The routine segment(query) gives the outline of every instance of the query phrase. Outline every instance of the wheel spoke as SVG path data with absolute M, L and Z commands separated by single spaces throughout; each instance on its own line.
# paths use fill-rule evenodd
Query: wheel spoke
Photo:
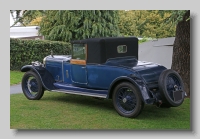
M 175 107 L 179 106 L 183 103 L 184 99 L 184 97 L 182 93 L 180 92 L 184 91 L 184 85 L 181 76 L 175 71 L 171 69 L 165 69 L 167 70 L 163 70 L 162 72 L 159 76 L 158 85 L 159 89 L 159 93 L 163 96 L 162 99 L 164 103 L 162 103 L 167 105 L 167 107 Z M 180 94 L 177 94 L 178 93 Z
M 41 80 L 37 73 L 36 73 L 33 71 L 27 71 L 24 75 L 22 79 L 22 88 L 23 92 L 26 97 L 27 98 L 31 100 L 37 100 L 41 99 L 42 95 L 43 97 L 44 91 L 43 87 L 40 81 Z
M 173 75 L 168 75 L 167 79 L 167 83 L 166 87 L 167 85 L 167 90 L 168 94 L 172 100 L 174 100 L 173 91 L 175 91 L 175 86 L 178 86 L 178 88 L 182 88 L 181 87 L 180 83 L 178 79 L 175 75 L 171 74 Z
M 26 87 L 25 87 L 29 96 L 32 97 L 36 96 L 38 93 L 38 84 L 35 78 L 31 76 L 29 76 L 26 81 Z
M 126 113 L 130 113 L 130 112 L 134 111 L 134 110 L 136 106 L 136 100 L 135 96 L 133 92 L 130 88 L 124 87 L 122 88 L 120 88 L 117 94 L 118 94 L 117 100 L 118 102 L 118 104 L 121 110 L 122 111 Z

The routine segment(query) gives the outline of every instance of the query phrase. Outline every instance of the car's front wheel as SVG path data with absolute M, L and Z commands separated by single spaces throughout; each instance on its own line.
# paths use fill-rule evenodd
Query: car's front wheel
M 144 104 L 140 96 L 138 91 L 135 86 L 130 83 L 126 82 L 125 82 L 118 84 L 114 90 L 112 98 L 113 99 L 113 103 L 114 107 L 118 113 L 119 114 L 122 116 L 131 118 L 136 117 L 140 114 L 144 106 Z
M 44 93 L 44 89 L 40 80 L 40 79 L 36 73 L 32 71 L 29 71 L 25 73 L 22 79 L 22 84 L 21 82 L 23 92 L 26 97 L 27 98 L 31 100 L 38 100 L 42 98 L 40 97 L 42 97 Z

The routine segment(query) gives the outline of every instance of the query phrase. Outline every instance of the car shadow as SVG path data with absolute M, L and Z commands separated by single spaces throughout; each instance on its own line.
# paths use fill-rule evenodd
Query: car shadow
M 59 101 L 63 103 L 68 103 L 73 104 L 77 106 L 81 106 L 90 107 L 97 109 L 104 109 L 104 110 L 112 112 L 114 114 L 118 115 L 117 112 L 116 112 L 111 99 L 103 99 L 86 96 L 76 95 L 66 94 L 62 94 L 64 95 L 57 95 L 59 96 L 52 95 L 54 96 L 43 97 L 42 100 L 45 101 L 51 100 L 52 101 Z M 135 119 L 142 120 L 155 118 L 157 119 L 161 119 L 174 116 L 177 117 L 181 116 L 182 113 L 179 112 L 176 108 L 177 107 L 167 108 L 158 108 L 157 106 L 153 105 L 145 105 L 142 111 L 139 116 L 133 119 Z M 173 112 L 173 116 L 172 114 Z
M 55 101 L 59 101 L 63 103 L 68 103 L 76 105 L 91 107 L 99 109 L 102 109 L 111 111 L 115 111 L 113 106 L 112 104 L 112 100 L 110 99 L 97 98 L 93 97 L 77 95 L 65 94 L 61 95 L 60 97 L 60 95 L 55 97 L 56 96 L 50 97 L 50 96 L 42 98 L 42 100 L 46 101 L 47 100 Z
M 145 105 L 141 113 L 137 118 L 137 119 L 144 120 L 153 119 L 155 118 L 157 120 L 161 119 L 162 120 L 166 118 L 171 118 L 175 119 L 182 115 L 182 113 L 177 109 L 175 108 L 177 107 L 165 108 L 160 108 L 154 105 Z

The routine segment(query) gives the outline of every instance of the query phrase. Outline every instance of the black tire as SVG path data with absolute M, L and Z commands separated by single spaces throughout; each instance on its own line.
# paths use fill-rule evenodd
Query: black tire
M 32 71 L 29 71 L 25 73 L 22 79 L 22 84 L 21 82 L 23 92 L 27 99 L 32 100 L 37 100 L 41 99 L 44 93 L 44 89 L 42 85 L 41 81 L 39 77 L 36 73 Z
M 141 112 L 144 106 L 144 102 L 142 100 L 138 90 L 137 90 L 135 86 L 130 83 L 126 82 L 125 82 L 118 84 L 114 90 L 112 98 L 114 107 L 116 111 L 117 111 L 119 115 L 126 117 L 133 118 L 138 116 Z
M 179 106 L 183 103 L 184 99 L 184 95 L 179 101 L 174 101 L 173 92 L 174 91 L 175 91 L 174 85 L 175 86 L 176 86 L 182 90 L 183 91 L 184 91 L 184 87 L 183 82 L 179 74 L 175 71 L 171 69 L 166 69 L 168 70 L 164 70 L 161 74 L 159 78 L 158 84 L 161 95 L 163 100 L 165 104 L 164 103 L 163 107 L 175 107 Z

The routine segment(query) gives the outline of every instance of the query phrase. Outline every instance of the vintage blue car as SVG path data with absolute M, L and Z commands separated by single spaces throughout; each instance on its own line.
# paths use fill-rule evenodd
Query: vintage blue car
M 129 117 L 137 117 L 141 112 L 145 104 L 150 104 L 155 105 L 158 107 L 175 107 L 179 106 L 183 103 L 186 93 L 184 90 L 183 81 L 178 73 L 161 65 L 150 62 L 138 61 L 138 39 L 135 37 L 107 37 L 103 38 L 94 38 L 72 41 L 72 55 L 53 55 L 53 53 L 43 59 L 43 64 L 37 61 L 32 63 L 32 65 L 26 65 L 21 68 L 21 72 L 26 72 L 22 79 L 22 89 L 25 96 L 31 100 L 39 100 L 43 95 L 45 90 L 64 93 L 89 96 L 99 98 L 112 99 L 114 107 L 120 116 Z

